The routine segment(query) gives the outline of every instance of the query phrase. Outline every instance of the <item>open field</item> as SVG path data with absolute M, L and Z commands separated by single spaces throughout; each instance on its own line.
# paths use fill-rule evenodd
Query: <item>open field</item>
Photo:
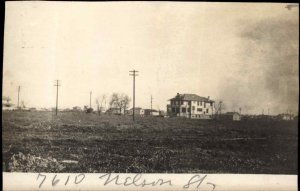
M 6 171 L 35 172 L 128 172 L 164 173 L 248 173 L 281 174 L 297 174 L 298 128 L 297 121 L 264 121 L 252 120 L 236 122 L 231 121 L 195 120 L 176 118 L 159 118 L 151 117 L 137 118 L 134 124 L 129 116 L 122 116 L 89 114 L 78 112 L 62 112 L 57 116 L 53 116 L 52 112 L 41 112 L 3 111 L 2 118 L 2 130 L 3 164 Z

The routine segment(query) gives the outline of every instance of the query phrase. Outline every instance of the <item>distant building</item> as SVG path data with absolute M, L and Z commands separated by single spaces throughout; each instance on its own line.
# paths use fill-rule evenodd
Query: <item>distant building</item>
M 135 115 L 144 116 L 145 114 L 145 110 L 139 107 L 138 107 L 134 109 L 134 113 Z M 133 115 L 133 109 L 132 107 L 129 111 L 129 115 Z
M 14 110 L 15 108 L 14 109 L 13 104 L 7 103 L 2 103 L 2 110 Z
M 4 96 L 2 98 L 2 110 L 11 110 L 15 109 L 13 104 L 9 102 L 12 100 L 8 97 Z
M 147 116 L 159 116 L 159 111 L 152 109 L 153 110 L 149 109 L 144 109 L 144 115 Z
M 294 115 L 292 114 L 286 113 L 282 113 L 284 114 L 279 114 L 277 117 L 278 119 L 283 120 L 294 120 Z
M 41 111 L 49 111 L 49 109 L 45 108 L 39 108 L 36 110 Z
M 113 114 L 118 115 L 124 114 L 123 110 L 119 108 L 109 108 L 108 111 L 107 109 L 105 113 L 109 114 Z
M 36 111 L 38 110 L 34 107 L 30 108 L 29 107 L 29 111 Z
M 74 111 L 82 111 L 81 107 L 77 106 L 75 106 L 71 109 Z
M 240 121 L 241 119 L 241 115 L 237 112 L 228 112 L 222 115 L 221 116 L 222 119 L 226 119 L 234 121 Z
M 214 101 L 210 100 L 209 96 L 207 97 L 202 97 L 195 94 L 181 94 L 177 93 L 177 95 L 173 98 L 169 100 L 170 102 L 171 103 L 167 105 L 167 112 L 169 116 L 174 117 L 174 116 L 183 117 L 194 119 L 211 119 L 214 112 Z

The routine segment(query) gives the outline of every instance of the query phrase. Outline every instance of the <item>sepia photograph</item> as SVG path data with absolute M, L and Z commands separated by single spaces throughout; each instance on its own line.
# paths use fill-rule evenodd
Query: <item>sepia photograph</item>
M 4 173 L 107 173 L 99 178 L 115 173 L 211 174 L 243 174 L 298 175 L 299 43 L 299 4 L 287 3 L 238 3 L 196 2 L 79 2 L 19 1 L 5 3 L 5 13 L 2 92 L 2 168 Z

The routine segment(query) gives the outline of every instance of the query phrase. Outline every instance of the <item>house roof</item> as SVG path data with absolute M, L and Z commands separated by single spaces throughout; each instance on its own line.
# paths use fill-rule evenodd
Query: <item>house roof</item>
M 208 99 L 210 98 L 204 97 L 202 97 L 195 94 L 177 94 L 174 98 L 170 99 L 170 101 L 175 100 L 191 101 L 200 101 L 209 102 L 213 102 L 215 101 Z
M 137 107 L 135 107 L 135 110 L 141 110 L 143 108 Z M 133 110 L 133 108 L 129 109 L 132 110 Z

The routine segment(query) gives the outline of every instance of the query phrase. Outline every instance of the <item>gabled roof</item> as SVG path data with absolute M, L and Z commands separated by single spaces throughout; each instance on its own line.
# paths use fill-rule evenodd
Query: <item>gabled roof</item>
M 202 97 L 195 94 L 177 94 L 174 98 L 170 99 L 170 101 L 175 100 L 190 101 L 200 101 L 209 102 L 213 102 L 215 101 L 208 99 L 210 98 L 205 97 Z
M 141 110 L 143 108 L 139 107 L 135 107 L 135 110 Z M 133 108 L 132 108 L 129 110 L 133 110 Z

